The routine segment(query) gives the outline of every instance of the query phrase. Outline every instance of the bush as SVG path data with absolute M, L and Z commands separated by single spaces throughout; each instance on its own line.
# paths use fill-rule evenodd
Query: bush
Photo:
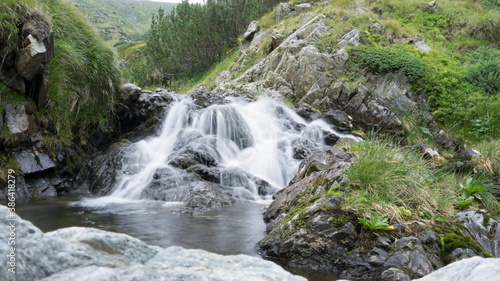
M 467 79 L 472 83 L 480 87 L 485 89 L 485 91 L 491 94 L 496 93 L 500 90 L 500 50 L 492 49 L 481 47 L 475 51 L 471 52 L 469 58 L 469 63 L 466 68 L 467 72 Z
M 361 67 L 367 67 L 376 74 L 384 74 L 394 72 L 400 72 L 406 75 L 410 83 L 414 84 L 426 74 L 426 66 L 422 60 L 405 51 L 405 50 L 393 48 L 386 48 L 375 46 L 361 46 L 359 47 L 353 47 L 350 51 L 350 62 Z

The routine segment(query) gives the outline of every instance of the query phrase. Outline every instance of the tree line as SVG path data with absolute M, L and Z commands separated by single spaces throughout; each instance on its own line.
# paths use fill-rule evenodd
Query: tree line
M 266 13 L 282 0 L 208 0 L 203 4 L 191 4 L 185 0 L 168 13 L 161 9 L 152 18 L 151 29 L 147 38 L 146 56 L 149 64 L 154 65 L 158 74 L 167 77 L 174 77 L 178 79 L 189 78 L 202 73 L 221 60 L 226 53 L 237 45 L 239 36 L 243 33 L 251 21 L 256 19 Z

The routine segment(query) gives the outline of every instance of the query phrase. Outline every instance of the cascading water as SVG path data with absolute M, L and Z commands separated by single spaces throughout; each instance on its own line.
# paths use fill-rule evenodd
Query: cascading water
M 300 161 L 308 154 L 325 146 L 324 139 L 325 134 L 349 138 L 355 137 L 339 133 L 321 119 L 308 123 L 292 110 L 268 98 L 262 98 L 252 103 L 241 98 L 227 98 L 223 104 L 216 104 L 201 109 L 190 96 L 172 95 L 174 100 L 170 105 L 160 135 L 135 143 L 127 152 L 126 162 L 117 174 L 117 180 L 109 195 L 96 200 L 102 203 L 149 199 L 177 202 L 185 201 L 186 189 L 190 182 L 201 179 L 193 176 L 193 172 L 205 180 L 212 181 L 231 191 L 233 197 L 254 201 L 270 199 L 273 192 L 285 187 L 297 172 Z M 92 205 L 97 203 L 95 198 Z

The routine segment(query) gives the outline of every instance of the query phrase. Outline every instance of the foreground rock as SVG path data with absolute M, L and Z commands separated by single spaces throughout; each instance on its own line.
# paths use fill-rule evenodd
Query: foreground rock
M 478 257 L 474 257 L 463 260 L 453 263 L 434 272 L 416 281 L 455 281 L 459 280 L 468 281 L 476 281 L 499 280 L 500 276 L 500 259 L 486 259 Z
M 301 277 L 294 276 L 275 264 L 261 259 L 244 255 L 230 256 L 223 256 L 200 250 L 187 250 L 180 247 L 170 247 L 165 249 L 148 245 L 142 241 L 127 235 L 115 233 L 89 228 L 74 227 L 61 229 L 45 234 L 28 221 L 23 220 L 16 216 L 16 252 L 15 275 L 7 271 L 9 259 L 7 255 L 10 251 L 8 243 L 0 243 L 1 256 L 0 261 L 4 266 L 0 274 L 0 280 L 42 280 L 46 281 L 73 280 L 146 280 L 150 281 L 159 280 L 295 280 L 306 280 Z M 0 206 L 0 219 L 3 225 L 7 225 L 8 211 L 5 206 Z M 0 232 L 1 237 L 9 237 L 11 231 L 6 227 L 1 227 Z
M 451 262 L 475 256 L 485 256 L 497 253 L 498 241 L 497 237 L 490 237 L 492 233 L 498 234 L 498 222 L 494 219 L 472 211 L 459 214 L 461 225 L 439 230 L 430 226 L 410 231 L 405 230 L 412 226 L 395 225 L 395 231 L 367 231 L 358 221 L 359 214 L 354 210 L 345 209 L 343 203 L 350 198 L 346 193 L 344 171 L 350 166 L 351 156 L 341 149 L 333 148 L 311 154 L 301 163 L 298 173 L 288 186 L 277 194 L 275 199 L 264 214 L 268 236 L 259 243 L 262 253 L 266 256 L 282 260 L 291 266 L 335 271 L 342 278 L 358 280 L 380 280 L 408 280 L 425 276 Z

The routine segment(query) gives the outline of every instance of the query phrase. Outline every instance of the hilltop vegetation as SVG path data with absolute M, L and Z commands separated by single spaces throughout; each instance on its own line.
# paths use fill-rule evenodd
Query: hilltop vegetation
M 165 85 L 175 81 L 185 80 L 202 74 L 228 54 L 238 45 L 238 38 L 245 30 L 250 22 L 264 14 L 280 1 L 276 0 L 259 1 L 255 0 L 245 1 L 211 0 L 204 5 L 196 4 L 189 4 L 187 0 L 179 4 L 170 12 L 161 9 L 153 18 L 151 28 L 146 41 L 146 45 L 137 44 L 128 46 L 132 49 L 128 52 L 126 47 L 118 49 L 123 53 L 129 53 L 128 58 L 131 53 L 137 53 L 141 50 L 145 50 L 141 57 L 136 55 L 129 61 L 130 79 L 142 86 L 150 85 L 154 83 Z
M 103 39 L 112 45 L 132 41 L 138 40 L 147 33 L 150 28 L 151 24 L 152 15 L 156 14 L 161 7 L 164 11 L 169 11 L 176 5 L 173 3 L 167 3 L 155 2 L 144 0 L 89 0 L 85 1 L 71 0 L 71 3 L 75 5 L 78 9 L 86 15 L 92 25 L 96 27 Z

